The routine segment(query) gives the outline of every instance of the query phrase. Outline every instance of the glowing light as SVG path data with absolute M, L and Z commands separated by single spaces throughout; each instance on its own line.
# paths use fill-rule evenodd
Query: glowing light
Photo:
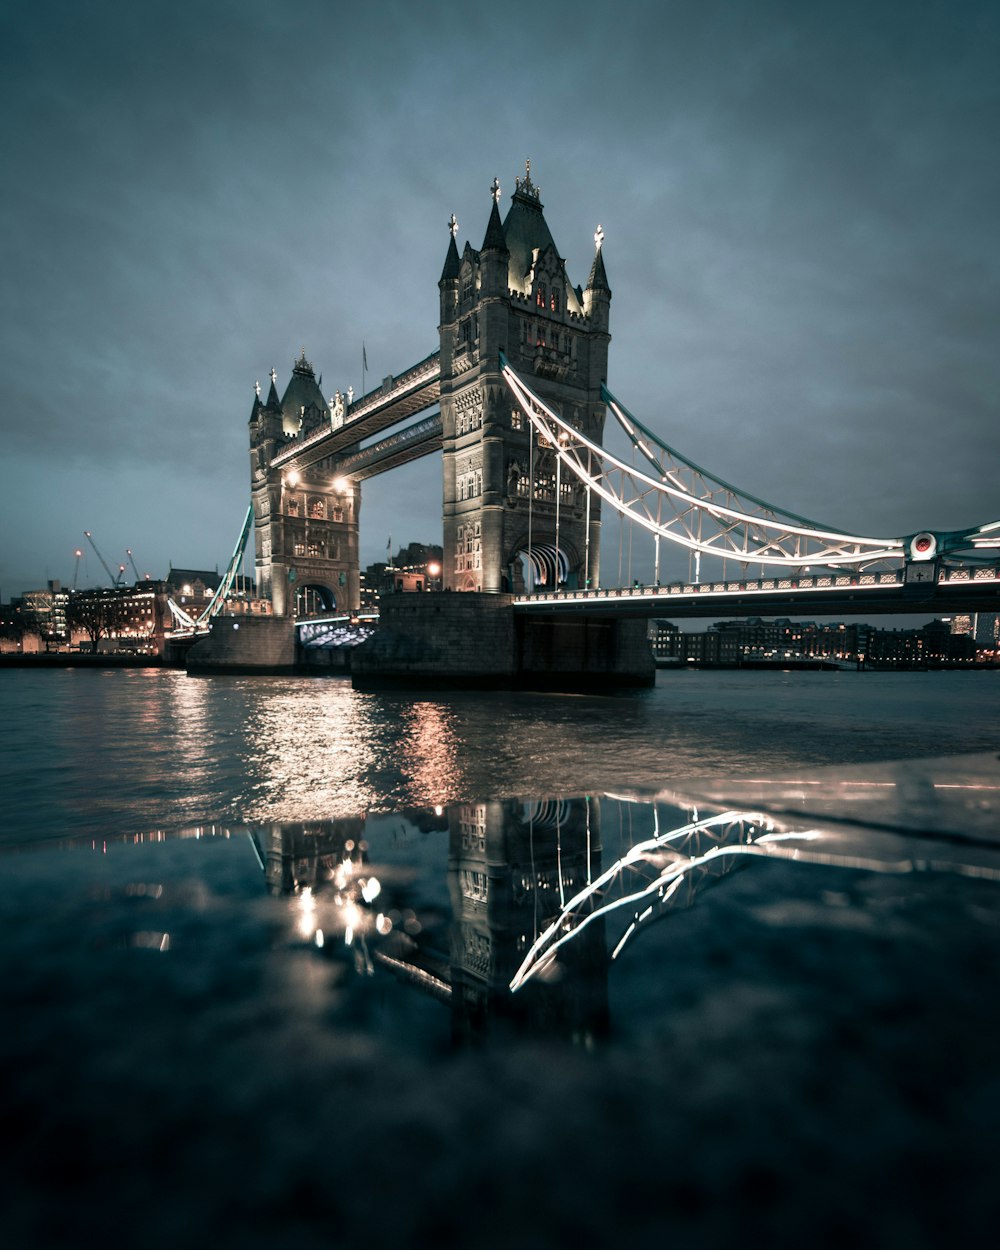
M 287 484 L 293 487 L 297 486 L 301 480 L 299 472 L 295 470 L 291 470 L 287 475 Z
M 361 896 L 366 903 L 371 903 L 377 898 L 381 891 L 381 885 L 377 878 L 373 877 L 369 877 L 361 886 Z
M 335 479 L 333 483 L 334 490 L 342 494 L 347 492 L 350 486 L 349 480 L 341 476 Z
M 306 886 L 297 897 L 299 912 L 297 920 L 298 931 L 302 937 L 308 939 L 312 937 L 316 929 L 314 921 L 316 904 L 311 887 Z

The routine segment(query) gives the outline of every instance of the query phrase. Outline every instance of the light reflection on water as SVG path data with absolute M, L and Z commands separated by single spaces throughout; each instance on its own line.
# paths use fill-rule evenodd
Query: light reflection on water
M 942 751 L 982 749 L 998 739 L 994 686 L 977 681 L 791 683 L 693 673 L 636 699 L 356 696 L 342 681 L 206 680 L 155 673 L 4 675 L 7 719 L 0 732 L 4 792 L 0 908 L 9 974 L 0 981 L 0 1056 L 12 1098 L 6 1217 L 16 1245 L 74 1245 L 107 1239 L 109 1226 L 155 1248 L 175 1244 L 178 1227 L 213 1245 L 326 1244 L 332 1236 L 373 1245 L 444 1244 L 456 1234 L 441 1218 L 456 1212 L 469 1244 L 499 1246 L 679 1237 L 700 1244 L 815 1244 L 824 1213 L 840 1202 L 854 1221 L 830 1227 L 831 1244 L 890 1246 L 923 1227 L 943 1230 L 940 1244 L 977 1245 L 992 1178 L 1000 962 L 996 760 L 934 762 Z M 641 862 L 653 895 L 632 901 L 621 873 L 620 905 L 597 916 L 580 894 L 644 841 L 725 809 L 767 817 L 782 856 L 741 854 L 739 837 L 715 864 L 666 841 Z M 571 938 L 514 994 L 509 985 L 548 928 Z M 477 1239 L 485 1178 L 500 1219 L 493 1240 Z M 906 767 L 869 762 L 907 752 L 925 757 Z M 621 1222 L 646 1201 L 634 1232 Z M 833 758 L 852 767 L 820 773 Z
M 10 672 L 2 673 L 6 717 L 0 725 L 0 779 L 8 798 L 0 818 L 0 841 L 56 837 L 74 829 L 99 833 L 185 826 L 202 821 L 303 820 L 492 796 L 608 790 L 624 784 L 649 790 L 700 775 L 760 777 L 795 768 L 987 749 L 1000 740 L 1000 685 L 991 674 L 796 674 L 787 681 L 768 673 L 679 673 L 660 678 L 654 690 L 619 698 L 459 693 L 434 698 L 361 693 L 341 679 L 189 678 L 181 673 L 157 670 Z
M 236 899 L 257 900 L 246 917 L 270 931 L 268 943 L 324 959 L 338 967 L 339 1002 L 351 999 L 351 977 L 400 983 L 446 1007 L 451 1037 L 457 1042 L 486 1037 L 496 1025 L 593 1043 L 610 1028 L 609 987 L 615 966 L 623 960 L 649 961 L 641 938 L 665 919 L 698 903 L 706 890 L 723 886 L 741 868 L 825 873 L 821 909 L 802 907 L 795 874 L 776 893 L 773 874 L 748 890 L 760 924 L 773 930 L 808 923 L 841 924 L 846 905 L 855 930 L 886 933 L 886 913 L 852 901 L 844 876 L 965 880 L 994 888 L 975 903 L 995 928 L 1000 920 L 1000 839 L 989 803 L 1000 779 L 995 757 L 968 757 L 952 764 L 878 767 L 879 780 L 834 774 L 793 780 L 782 796 L 783 813 L 719 807 L 675 792 L 652 798 L 626 794 L 533 800 L 499 799 L 409 809 L 404 813 L 216 826 L 106 838 L 71 837 L 60 845 L 92 852 L 120 875 L 125 854 L 139 856 L 118 900 L 130 909 L 116 921 L 114 895 L 102 890 L 100 924 L 117 927 L 122 944 L 187 958 L 194 931 L 219 911 L 220 885 L 211 868 L 186 854 L 161 865 L 162 877 L 153 875 L 151 853 L 168 844 L 229 843 L 245 884 L 255 865 L 256 887 L 237 889 Z M 435 705 L 415 705 L 401 735 L 428 764 L 427 785 L 438 785 L 437 767 L 449 767 L 456 742 Z M 279 758 L 302 740 L 285 715 L 295 704 L 272 700 L 277 723 L 257 726 Z M 904 779 L 918 775 L 927 792 L 944 794 L 924 825 L 911 824 L 913 788 Z M 857 820 L 866 796 L 875 796 L 877 825 Z M 671 940 L 654 946 L 666 976 L 671 971 Z M 303 972 L 298 981 L 304 993 L 320 993 L 314 975 Z M 893 908 L 923 886 L 887 892 Z M 334 754 L 339 736 L 345 727 L 331 722 L 327 745 Z M 64 860 L 69 881 L 79 874 Z M 335 764 L 324 784 L 335 784 Z M 131 911 L 143 899 L 142 917 Z

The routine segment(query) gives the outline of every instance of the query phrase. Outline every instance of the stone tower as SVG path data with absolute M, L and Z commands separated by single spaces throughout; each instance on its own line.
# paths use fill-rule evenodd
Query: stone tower
M 266 403 L 260 401 L 259 386 L 250 417 L 251 496 L 254 514 L 258 595 L 270 599 L 276 616 L 299 616 L 321 611 L 351 612 L 360 604 L 358 547 L 360 484 L 338 476 L 336 458 L 311 460 L 306 451 L 309 438 L 344 414 L 324 399 L 311 364 L 303 352 L 293 367 L 292 376 L 282 398 L 278 398 L 274 370 Z
M 506 218 L 500 221 L 500 185 L 494 180 L 492 207 L 482 247 L 477 251 L 467 243 L 459 256 L 455 220 L 440 283 L 441 408 L 443 428 L 443 585 L 451 590 L 519 591 L 534 586 L 598 586 L 600 525 L 599 500 L 558 468 L 553 448 L 539 445 L 501 377 L 500 352 L 550 407 L 595 441 L 601 441 L 605 414 L 600 389 L 607 373 L 610 292 L 601 253 L 602 235 L 598 227 L 595 256 L 586 289 L 572 286 L 546 223 L 538 187 L 531 181 L 530 164 L 518 180 Z

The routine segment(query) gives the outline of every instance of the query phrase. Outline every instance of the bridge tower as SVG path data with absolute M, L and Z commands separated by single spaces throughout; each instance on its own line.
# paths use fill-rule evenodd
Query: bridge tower
M 283 396 L 279 400 L 274 369 L 267 399 L 262 404 L 259 385 L 249 421 L 252 500 L 255 526 L 257 593 L 271 600 L 275 616 L 299 616 L 321 611 L 349 612 L 360 604 L 358 541 L 360 504 L 360 483 L 338 475 L 335 456 L 299 466 L 285 456 L 280 467 L 271 463 L 276 454 L 291 449 L 337 417 L 338 396 L 330 406 L 324 398 L 313 369 L 302 351 Z
M 494 180 L 490 215 L 482 247 L 477 251 L 467 242 L 460 256 L 456 242 L 457 224 L 452 216 L 450 241 L 440 282 L 440 355 L 443 440 L 443 508 L 444 586 L 452 590 L 519 591 L 535 586 L 597 586 L 599 572 L 600 500 L 562 472 L 552 445 L 541 445 L 514 404 L 500 373 L 500 352 L 550 406 L 596 442 L 602 439 L 605 410 L 599 390 L 607 375 L 610 292 L 602 256 L 600 227 L 595 235 L 596 250 L 586 289 L 573 287 L 545 220 L 539 189 L 532 181 L 529 162 L 524 178 L 518 178 L 506 219 L 500 221 L 500 185 Z

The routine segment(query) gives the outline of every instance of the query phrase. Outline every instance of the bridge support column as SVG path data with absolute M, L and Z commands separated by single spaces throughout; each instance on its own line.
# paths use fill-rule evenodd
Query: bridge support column
M 381 603 L 381 621 L 373 637 L 356 648 L 352 655 L 352 678 L 355 688 L 450 688 L 541 689 L 593 692 L 613 688 L 649 686 L 655 679 L 655 667 L 643 620 L 558 620 L 518 617 L 513 608 L 513 596 L 502 594 L 437 592 L 388 596 Z
M 187 654 L 186 667 L 189 674 L 288 674 L 295 671 L 295 630 L 292 618 L 272 616 L 228 616 L 220 614 L 213 620 L 210 633 L 191 647 Z

